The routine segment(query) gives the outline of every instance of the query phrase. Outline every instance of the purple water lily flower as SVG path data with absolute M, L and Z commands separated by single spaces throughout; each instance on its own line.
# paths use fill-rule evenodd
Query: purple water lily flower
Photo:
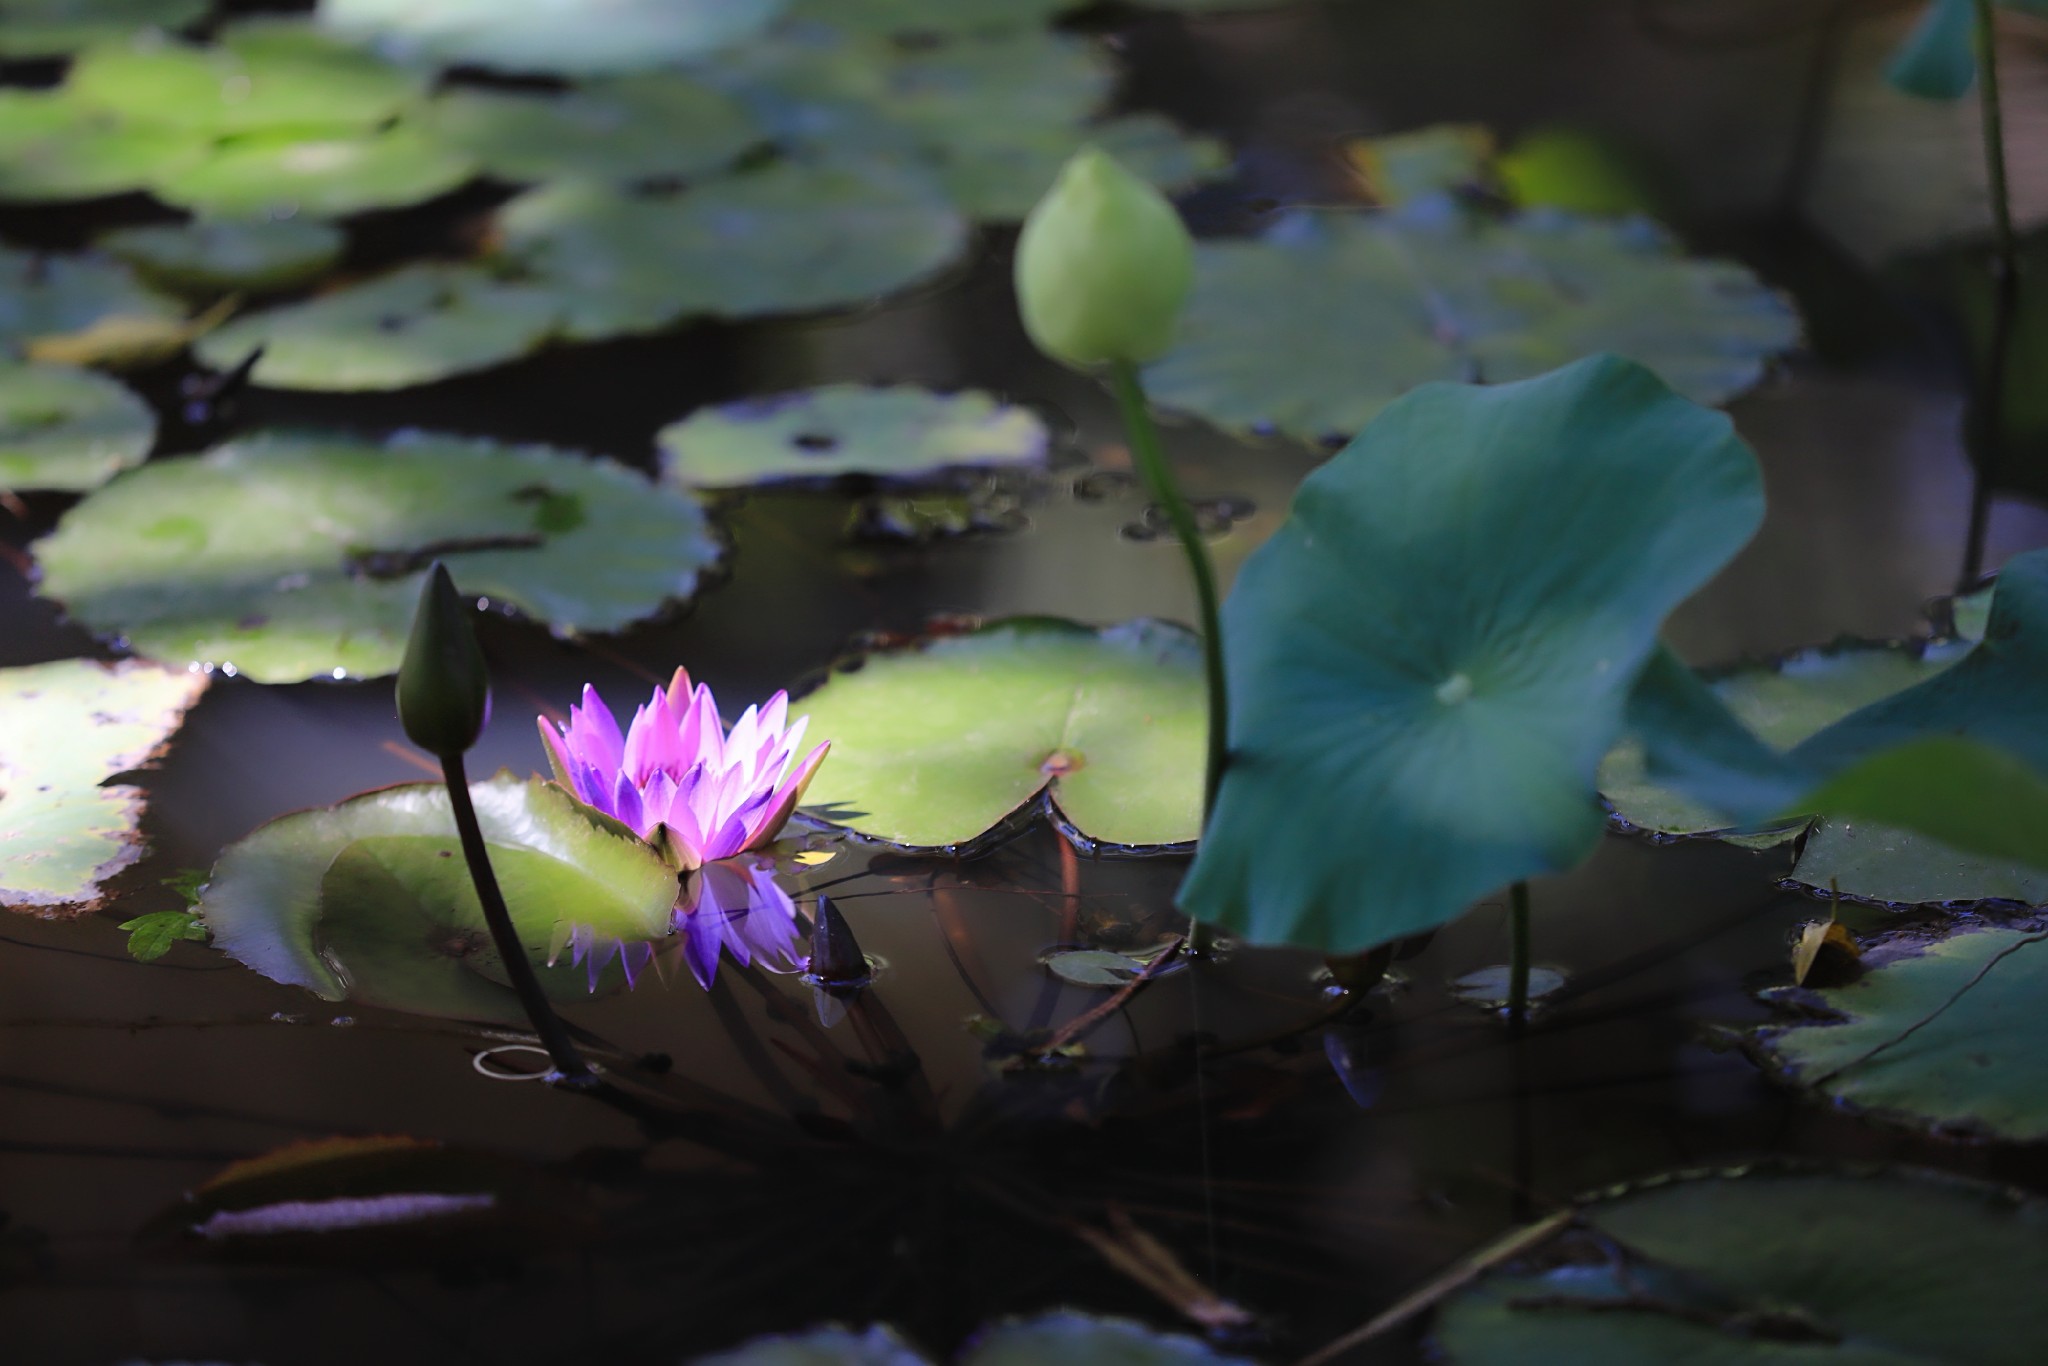
M 749 707 L 728 732 L 722 725 L 711 691 L 679 668 L 666 689 L 657 689 L 649 703 L 639 708 L 624 735 L 594 689 L 587 686 L 566 727 L 538 720 L 558 781 L 581 801 L 620 820 L 647 839 L 664 844 L 684 872 L 761 847 L 773 840 L 788 820 L 830 745 L 821 743 L 798 761 L 796 756 L 808 718 L 787 725 L 787 695 L 779 691 L 762 708 Z
M 596 991 L 603 973 L 615 961 L 621 965 L 629 989 L 650 963 L 660 968 L 680 956 L 698 983 L 708 990 L 713 983 L 722 950 L 742 965 L 754 964 L 773 972 L 789 972 L 801 967 L 803 938 L 794 901 L 775 881 L 773 860 L 759 856 L 743 856 L 707 863 L 687 876 L 672 921 L 676 940 L 658 957 L 654 943 L 598 937 L 589 925 L 564 926 L 549 958 L 550 966 L 566 951 L 573 965 L 585 966 L 591 990 Z

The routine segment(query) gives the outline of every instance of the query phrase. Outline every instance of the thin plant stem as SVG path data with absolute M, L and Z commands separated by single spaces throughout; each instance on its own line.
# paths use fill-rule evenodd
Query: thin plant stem
M 469 790 L 463 758 L 460 753 L 444 756 L 441 761 L 468 870 L 479 896 L 484 917 L 510 982 L 539 1039 L 549 1055 L 561 1083 L 585 1089 L 598 1081 L 547 1000 L 518 936 L 491 865 Z
M 1967 588 L 1983 573 L 1990 507 L 2004 463 L 2006 374 L 2019 300 L 2019 267 L 2017 241 L 2012 218 L 1999 82 L 1996 26 L 1992 0 L 1974 0 L 1983 147 L 1993 215 L 1994 238 L 1993 273 L 1994 295 L 1989 344 L 1977 399 L 1975 419 L 1975 473 L 1962 583 Z
M 1510 930 L 1511 938 L 1508 993 L 1506 1009 L 1509 1023 L 1518 1029 L 1526 1022 L 1527 1013 L 1531 948 L 1529 891 L 1526 881 L 1516 881 L 1510 891 Z
M 1135 366 L 1127 361 L 1116 361 L 1111 367 L 1111 386 L 1117 399 L 1135 462 L 1151 498 L 1163 508 L 1185 554 L 1196 591 L 1201 621 L 1208 703 L 1207 750 L 1203 795 L 1203 828 L 1206 833 L 1228 756 L 1228 695 L 1216 578 L 1212 562 L 1192 509 L 1173 478 Z M 1213 937 L 1210 927 L 1196 922 L 1187 941 L 1190 954 L 1201 955 L 1210 949 Z

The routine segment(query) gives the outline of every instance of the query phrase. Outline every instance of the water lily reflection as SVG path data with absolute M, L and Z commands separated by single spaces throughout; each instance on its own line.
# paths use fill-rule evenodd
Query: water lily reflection
M 697 982 L 707 990 L 713 985 L 722 950 L 742 965 L 755 965 L 774 972 L 792 972 L 801 965 L 802 933 L 793 899 L 776 881 L 771 858 L 745 855 L 704 864 L 685 876 L 671 922 L 674 936 L 664 943 L 600 938 L 587 924 L 567 927 L 550 958 L 551 965 L 567 953 L 572 964 L 585 967 L 593 993 L 606 970 L 617 962 L 630 988 L 649 966 L 669 963 L 679 956 Z

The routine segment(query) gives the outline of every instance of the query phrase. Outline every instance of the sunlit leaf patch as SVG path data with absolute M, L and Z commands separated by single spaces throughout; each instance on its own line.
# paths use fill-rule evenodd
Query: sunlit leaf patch
M 82 659 L 0 670 L 0 906 L 49 914 L 64 908 L 88 910 L 101 904 L 103 883 L 141 856 L 142 790 L 131 784 L 101 785 L 112 776 L 146 765 L 162 747 L 206 686 L 204 676 L 137 661 L 108 666 Z
M 232 668 L 265 682 L 387 674 L 397 668 L 423 573 L 436 557 L 446 562 L 464 590 L 564 632 L 615 631 L 691 594 L 719 548 L 696 502 L 616 464 L 552 450 L 414 433 L 380 444 L 350 438 L 271 434 L 243 438 L 196 457 L 152 463 L 110 483 L 66 514 L 54 533 L 36 545 L 44 594 L 62 603 L 77 621 L 154 658 Z
M 782 10 L 784 0 L 607 0 L 601 11 L 561 0 L 319 0 L 316 20 L 325 30 L 402 60 L 450 65 L 477 65 L 506 71 L 586 75 L 653 68 L 704 56 L 757 33 Z
M 1050 440 L 1044 423 L 1028 409 L 1004 404 L 988 394 L 970 391 L 945 396 L 912 386 L 874 387 L 841 385 L 734 402 L 698 411 L 659 432 L 665 478 L 684 487 L 722 488 L 790 480 L 818 480 L 853 474 L 912 481 L 967 467 L 1043 465 Z
M 208 145 L 184 129 L 131 121 L 71 98 L 62 90 L 0 89 L 0 200 L 31 203 L 90 199 L 140 190 L 154 178 L 204 158 Z
M 1096 630 L 1054 619 L 1020 619 L 961 635 L 939 637 L 907 650 L 868 654 L 856 671 L 835 673 L 791 710 L 811 717 L 810 734 L 831 737 L 834 751 L 808 790 L 805 809 L 866 836 L 917 849 L 965 845 L 1047 806 L 1078 835 L 1099 843 L 1146 846 L 1186 843 L 1199 833 L 1204 704 L 1198 644 L 1182 629 L 1147 620 Z
M 2035 1290 L 2048 1273 L 2048 1206 L 2000 1187 L 1908 1173 L 1807 1173 L 1764 1169 L 1688 1174 L 1587 1200 L 1571 1228 L 1458 1292 L 1438 1311 L 1433 1338 L 1444 1360 L 1463 1366 L 1630 1366 L 1657 1360 L 1707 1366 L 1833 1361 L 1845 1363 L 1970 1362 L 1986 1366 L 2025 1366 L 2048 1335 L 2048 1301 Z
M 251 215 L 337 217 L 372 209 L 415 204 L 449 192 L 470 179 L 477 169 L 474 159 L 414 126 L 404 124 L 369 132 L 283 132 L 255 134 L 228 143 L 200 161 L 156 175 L 150 187 L 163 201 L 202 213 L 226 216 Z
M 86 490 L 100 485 L 120 470 L 143 461 L 155 440 L 156 416 L 146 403 L 114 379 L 81 369 L 0 361 L 0 490 Z

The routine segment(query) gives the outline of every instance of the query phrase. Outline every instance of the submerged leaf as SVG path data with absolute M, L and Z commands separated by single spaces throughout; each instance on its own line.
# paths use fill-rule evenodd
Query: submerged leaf
M 118 636 L 152 657 L 235 669 L 263 682 L 387 674 L 397 669 L 423 573 L 435 558 L 444 559 L 467 591 L 519 610 L 561 632 L 617 630 L 691 594 L 720 551 L 698 503 L 616 464 L 552 450 L 411 433 L 382 445 L 350 439 L 270 434 L 239 439 L 199 457 L 155 462 L 114 481 L 72 509 L 35 549 L 43 571 L 40 589 L 90 629 Z
M 133 660 L 109 666 L 80 659 L 0 670 L 0 906 L 50 913 L 60 908 L 93 909 L 101 903 L 103 883 L 142 855 L 137 825 L 143 809 L 143 792 L 131 784 L 102 785 L 110 778 L 150 762 L 206 687 L 204 676 Z

